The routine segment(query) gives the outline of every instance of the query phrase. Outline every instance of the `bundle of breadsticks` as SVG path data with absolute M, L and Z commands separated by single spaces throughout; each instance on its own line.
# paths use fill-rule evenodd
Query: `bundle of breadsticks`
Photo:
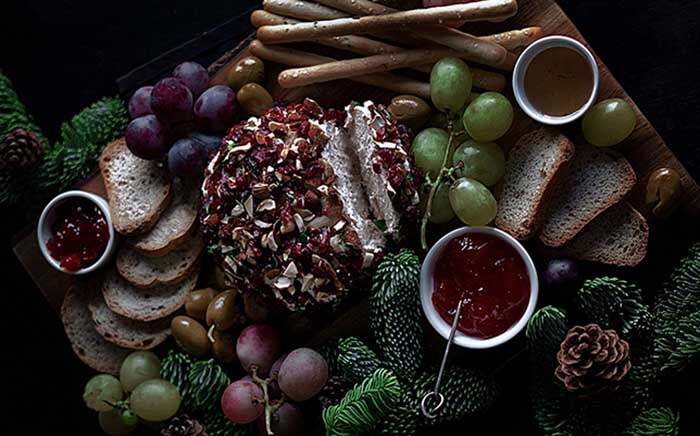
M 290 88 L 339 79 L 347 79 L 387 89 L 394 92 L 412 94 L 428 98 L 430 93 L 429 83 L 393 74 L 387 71 L 408 68 L 424 73 L 429 73 L 433 64 L 442 58 L 450 56 L 460 57 L 472 64 L 481 64 L 494 70 L 511 71 L 517 57 L 512 51 L 526 46 L 543 35 L 540 27 L 529 27 L 491 35 L 477 37 L 448 26 L 452 24 L 485 21 L 499 22 L 515 15 L 518 9 L 516 0 L 482 0 L 469 3 L 401 11 L 367 0 L 263 0 L 263 10 L 255 11 L 250 18 L 257 29 L 257 40 L 251 43 L 250 52 L 257 57 L 294 68 L 281 72 L 277 80 L 282 87 Z M 474 86 L 487 91 L 502 91 L 506 85 L 506 77 L 500 72 L 478 68 L 472 68 Z M 279 44 L 302 42 L 311 42 L 356 54 L 361 57 L 341 60 L 287 47 Z

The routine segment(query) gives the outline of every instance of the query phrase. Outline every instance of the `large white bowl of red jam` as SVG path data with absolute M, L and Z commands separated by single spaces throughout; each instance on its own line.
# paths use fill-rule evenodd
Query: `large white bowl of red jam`
M 74 190 L 65 192 L 55 197 L 44 209 L 40 217 L 37 228 L 38 245 L 44 257 L 55 269 L 70 274 L 86 274 L 99 268 L 108 261 L 115 247 L 115 234 L 111 219 L 108 203 L 101 197 L 85 191 Z
M 454 342 L 461 347 L 476 349 L 491 348 L 505 343 L 522 331 L 535 309 L 539 291 L 538 278 L 534 264 L 528 253 L 518 241 L 503 231 L 489 227 L 463 227 L 447 234 L 436 243 L 428 253 L 422 266 L 420 288 L 422 308 L 432 327 L 444 338 L 448 338 L 460 299 L 464 300 Z

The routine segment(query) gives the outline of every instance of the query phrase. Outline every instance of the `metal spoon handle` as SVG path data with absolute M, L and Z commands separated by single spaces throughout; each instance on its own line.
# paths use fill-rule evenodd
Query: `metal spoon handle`
M 460 298 L 452 324 L 448 339 L 433 391 L 426 393 L 422 399 L 420 405 L 422 414 L 429 419 L 433 419 L 437 417 L 437 413 L 444 404 L 445 400 L 444 396 L 439 391 L 441 384 L 444 371 L 449 353 L 457 328 L 461 314 L 461 310 L 464 300 L 463 298 Z M 427 402 L 431 398 L 437 398 L 437 404 L 429 410 Z

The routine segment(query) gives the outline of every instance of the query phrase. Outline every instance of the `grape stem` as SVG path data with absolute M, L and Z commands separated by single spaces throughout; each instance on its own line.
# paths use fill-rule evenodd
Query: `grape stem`
M 272 414 L 279 409 L 284 401 L 284 394 L 280 399 L 280 400 L 273 403 L 270 399 L 268 388 L 273 379 L 269 378 L 263 379 L 257 375 L 258 369 L 257 365 L 251 365 L 251 376 L 253 381 L 260 386 L 263 392 L 263 397 L 265 409 L 265 424 L 266 434 L 269 436 L 275 435 L 271 428 L 271 422 Z
M 455 138 L 455 134 L 452 121 L 450 120 L 448 124 L 449 137 L 447 146 L 443 158 L 440 170 L 435 180 L 429 183 L 430 187 L 428 198 L 426 202 L 426 208 L 423 216 L 421 220 L 420 233 L 421 245 L 424 251 L 428 249 L 426 233 L 428 222 L 432 214 L 432 205 L 437 190 L 444 177 L 450 172 L 450 168 L 447 167 L 449 157 L 453 142 Z

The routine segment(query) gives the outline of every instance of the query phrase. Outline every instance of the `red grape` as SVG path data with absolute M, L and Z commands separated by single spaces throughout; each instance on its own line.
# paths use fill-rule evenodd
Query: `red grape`
M 161 79 L 153 88 L 151 98 L 151 105 L 154 112 L 160 120 L 169 123 L 173 123 L 192 119 L 193 97 L 192 93 L 182 80 L 172 77 Z
M 208 156 L 206 148 L 200 143 L 190 138 L 184 138 L 175 142 L 168 153 L 168 166 L 171 173 L 181 177 L 202 175 L 207 161 Z
M 236 345 L 236 351 L 239 359 L 242 365 L 245 370 L 251 372 L 251 365 L 257 366 L 259 373 L 264 374 L 268 372 L 275 361 L 280 354 L 281 346 L 279 332 L 273 327 L 263 324 L 252 324 L 244 329 L 239 336 Z
M 131 119 L 134 119 L 149 114 L 153 114 L 153 111 L 151 107 L 151 95 L 153 86 L 144 86 L 135 91 L 128 103 L 128 109 Z
M 146 115 L 135 119 L 130 122 L 126 129 L 125 136 L 126 142 L 129 149 L 133 154 L 143 159 L 157 159 L 163 157 L 168 150 L 166 140 L 166 129 L 155 115 Z
M 221 398 L 221 408 L 225 416 L 230 420 L 239 424 L 245 424 L 253 422 L 264 413 L 264 398 L 262 389 L 254 382 L 242 380 L 239 380 L 229 385 L 224 391 Z
M 271 417 L 271 429 L 275 436 L 304 436 L 304 417 L 302 412 L 299 407 L 289 402 L 285 402 L 280 407 Z M 265 417 L 262 416 L 257 419 L 257 428 L 261 436 L 267 436 L 265 425 Z
M 281 367 L 283 362 L 289 354 L 290 353 L 285 353 L 274 362 L 270 370 L 269 377 L 274 379 L 278 379 L 279 371 Z
M 312 349 L 306 348 L 300 348 L 291 352 L 283 362 L 278 375 L 278 382 L 281 389 L 286 395 L 296 401 L 305 401 L 315 396 L 326 384 L 328 377 L 328 368 L 327 363 L 321 355 Z
M 206 69 L 200 64 L 193 62 L 185 62 L 178 65 L 173 72 L 173 76 L 183 81 L 192 93 L 195 99 L 207 89 L 209 82 L 209 75 Z
M 213 133 L 219 133 L 225 131 L 228 127 L 232 125 L 236 117 L 237 111 L 236 94 L 230 87 L 222 85 L 218 85 L 205 90 L 195 103 L 194 108 L 194 113 L 200 130 Z

